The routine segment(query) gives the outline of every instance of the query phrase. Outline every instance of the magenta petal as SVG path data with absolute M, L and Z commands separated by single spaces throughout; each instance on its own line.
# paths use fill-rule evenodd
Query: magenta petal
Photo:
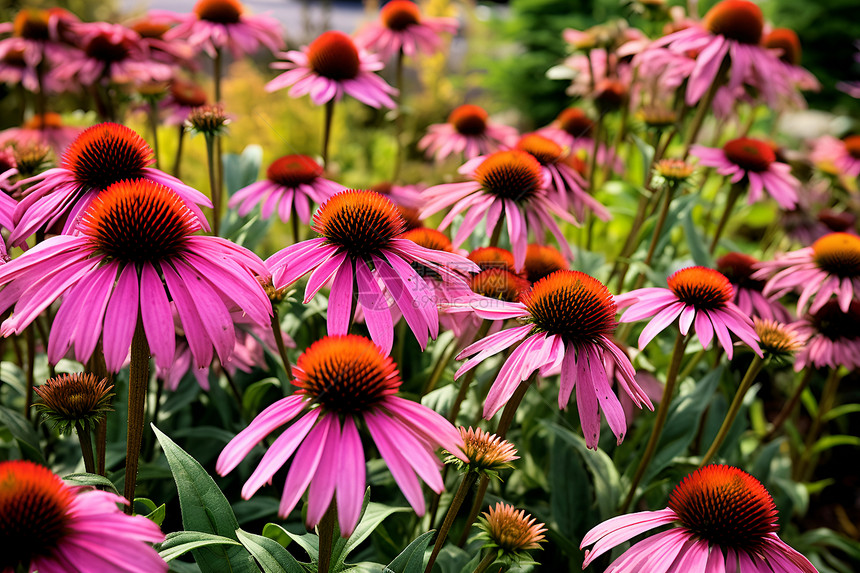
M 350 536 L 357 525 L 363 503 L 366 475 L 364 453 L 361 440 L 352 417 L 347 415 L 344 422 L 340 443 L 339 455 L 340 465 L 337 476 L 336 499 L 339 524 L 342 536 Z
M 600 431 L 600 416 L 593 378 L 597 375 L 595 371 L 597 361 L 601 361 L 592 356 L 587 347 L 580 351 L 577 362 L 576 373 L 577 381 L 576 388 L 576 397 L 580 420 L 587 447 L 596 450 Z
M 281 518 L 286 518 L 295 506 L 316 474 L 329 433 L 336 430 L 337 422 L 336 414 L 328 414 L 321 417 L 320 421 L 308 434 L 297 451 L 287 476 L 283 494 L 280 504 L 278 514 Z
M 123 363 L 128 355 L 137 322 L 139 311 L 139 281 L 136 266 L 128 263 L 120 275 L 106 311 L 104 324 L 103 345 L 105 361 L 108 371 L 117 372 L 122 368 Z
M 223 364 L 228 361 L 236 345 L 235 330 L 230 313 L 222 299 L 208 283 L 195 269 L 180 260 L 175 260 L 174 265 L 189 292 L 193 292 L 193 300 L 202 324 L 214 346 L 220 360 Z
M 352 262 L 350 259 L 346 264 L 342 265 L 335 275 L 330 291 L 328 304 L 327 327 L 329 335 L 347 334 L 352 316 L 353 286 L 353 273 Z
M 564 355 L 561 367 L 560 384 L 558 403 L 560 409 L 566 409 L 567 405 L 570 401 L 570 397 L 575 387 L 577 375 L 576 352 L 575 346 L 565 347 Z
M 162 280 L 153 266 L 149 263 L 144 263 L 141 268 L 140 285 L 140 311 L 145 333 L 152 353 L 154 357 L 156 366 L 163 368 L 170 366 L 175 354 L 175 327 L 169 301 Z
M 183 281 L 168 262 L 161 265 L 163 275 L 178 314 L 180 318 L 185 335 L 195 361 L 195 365 L 200 368 L 209 366 L 213 357 L 213 348 L 199 316 L 192 296 L 188 291 Z
M 403 457 L 396 444 L 391 441 L 384 428 L 378 425 L 378 420 L 366 415 L 365 421 L 373 439 L 381 455 L 387 464 L 391 473 L 410 505 L 419 516 L 423 516 L 425 509 L 425 505 L 420 483 L 412 469 Z
M 340 435 L 340 424 L 336 415 L 330 415 L 325 419 L 330 420 L 331 426 L 324 444 L 321 449 L 328 454 L 322 456 L 313 479 L 311 480 L 308 495 L 308 501 L 306 519 L 307 527 L 312 528 L 318 524 L 329 507 L 333 497 L 339 469 Z
M 362 309 L 371 339 L 381 348 L 386 355 L 390 354 L 393 345 L 394 333 L 394 327 L 390 310 L 386 299 L 378 283 L 365 262 L 359 259 L 355 261 L 356 275 L 356 283 L 358 290 L 358 302 Z

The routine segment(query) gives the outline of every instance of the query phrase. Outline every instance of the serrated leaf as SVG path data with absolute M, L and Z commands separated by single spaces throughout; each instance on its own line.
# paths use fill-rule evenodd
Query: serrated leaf
M 118 490 L 110 480 L 103 476 L 83 472 L 81 473 L 73 473 L 62 477 L 63 481 L 70 485 L 77 486 L 84 486 L 105 487 L 114 493 L 119 494 Z
M 200 532 L 224 537 L 237 541 L 236 545 L 240 545 L 235 533 L 239 526 L 231 506 L 213 480 L 197 461 L 178 446 L 152 424 L 153 430 L 164 452 L 176 483 L 180 504 L 183 526 L 187 532 Z M 227 568 L 234 573 L 257 573 L 257 568 L 251 555 L 241 547 L 220 547 L 216 549 L 195 550 L 193 554 L 203 573 L 211 572 L 216 573 L 223 571 Z
M 425 570 L 424 559 L 424 555 L 425 551 L 433 537 L 435 530 L 431 530 L 421 535 L 409 544 L 385 569 L 385 573 L 421 573 Z
M 235 532 L 239 540 L 261 566 L 264 573 L 305 573 L 304 569 L 296 559 L 282 546 L 277 542 L 269 538 L 249 533 L 239 529 Z
M 5 426 L 18 445 L 24 458 L 42 465 L 48 465 L 42 453 L 39 443 L 38 437 L 34 429 L 24 416 L 10 409 L 0 406 L 0 426 Z
M 182 531 L 169 533 L 166 537 L 165 541 L 158 546 L 158 551 L 163 560 L 168 562 L 190 551 L 208 546 L 221 545 L 241 545 L 236 540 L 217 535 L 194 531 Z

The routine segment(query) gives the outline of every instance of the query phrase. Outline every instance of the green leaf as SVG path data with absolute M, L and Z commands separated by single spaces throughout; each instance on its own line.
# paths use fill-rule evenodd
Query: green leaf
M 231 196 L 240 189 L 254 183 L 257 179 L 262 161 L 263 151 L 259 145 L 249 145 L 243 151 L 241 155 L 229 153 L 224 155 L 222 159 L 224 175 L 224 186 L 227 193 Z
M 594 496 L 588 476 L 580 454 L 561 439 L 553 439 L 550 453 L 549 491 L 551 515 L 556 527 L 563 537 L 570 539 L 574 538 L 584 520 L 588 517 L 594 501 Z M 570 487 L 570 483 L 575 483 L 578 487 Z
M 642 157 L 642 165 L 644 166 L 643 181 L 648 181 L 648 169 L 651 164 L 655 154 L 655 150 L 654 147 L 647 143 L 635 134 L 630 134 L 630 136 L 634 142 Z
M 135 498 L 135 504 L 142 503 L 150 510 L 146 517 L 158 525 L 161 526 L 166 516 L 166 505 L 156 506 L 155 503 L 147 498 Z
M 856 447 L 860 445 L 860 437 L 848 435 L 832 435 L 830 436 L 826 436 L 820 439 L 813 445 L 812 450 L 813 453 L 819 453 L 837 446 L 847 445 Z
M 179 497 L 183 525 L 187 532 L 201 532 L 224 537 L 238 541 L 235 531 L 240 528 L 229 503 L 213 480 L 197 461 L 178 446 L 152 424 L 153 430 L 164 452 L 176 483 Z M 219 547 L 202 550 L 194 550 L 194 557 L 203 573 L 212 572 L 217 573 L 228 569 L 233 573 L 247 572 L 256 573 L 257 568 L 250 554 L 241 547 Z
M 689 206 L 681 215 L 681 221 L 684 232 L 686 243 L 690 250 L 690 254 L 696 264 L 701 266 L 712 267 L 713 261 L 699 226 L 694 223 L 693 218 L 693 209 L 697 202 L 691 202 Z
M 823 417 L 823 421 L 827 422 L 837 418 L 848 414 L 860 412 L 860 404 L 852 403 L 854 404 L 846 404 L 835 407 L 828 411 Z
M 435 530 L 431 530 L 421 535 L 410 543 L 388 566 L 384 569 L 385 573 L 421 573 L 425 570 L 424 559 L 424 554 L 433 536 Z
M 412 511 L 408 508 L 396 507 L 375 503 L 367 503 L 359 522 L 355 530 L 347 541 L 345 539 L 342 557 L 344 558 L 366 539 L 370 536 L 375 529 L 388 517 L 395 513 Z M 364 498 L 369 499 L 369 488 Z
M 260 402 L 270 388 L 276 387 L 280 387 L 280 381 L 274 377 L 270 377 L 255 382 L 248 386 L 244 391 L 242 399 L 244 412 L 257 413 Z
M 240 545 L 238 541 L 232 539 L 217 535 L 193 531 L 170 532 L 166 537 L 165 541 L 157 547 L 160 556 L 167 562 L 168 562 L 190 551 L 198 549 L 202 547 L 218 545 Z
M 119 494 L 118 490 L 110 480 L 103 476 L 87 473 L 73 473 L 62 477 L 63 481 L 70 485 L 77 486 L 90 486 L 107 488 L 114 493 Z
M 22 455 L 26 459 L 42 465 L 47 465 L 39 444 L 38 436 L 29 421 L 22 415 L 10 409 L 4 407 L 0 407 L 0 426 L 5 426 L 18 445 Z
M 264 573 L 305 573 L 304 569 L 296 559 L 282 546 L 277 542 L 269 538 L 249 533 L 238 528 L 236 535 L 243 545 L 259 563 Z

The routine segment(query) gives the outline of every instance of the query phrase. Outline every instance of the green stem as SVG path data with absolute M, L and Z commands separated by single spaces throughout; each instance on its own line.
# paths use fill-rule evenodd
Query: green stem
M 662 397 L 658 407 L 657 416 L 644 452 L 638 465 L 631 483 L 629 491 L 620 509 L 621 513 L 625 513 L 635 497 L 637 488 L 647 469 L 656 451 L 659 439 L 666 421 L 674 392 L 677 382 L 681 364 L 688 339 L 679 332 L 675 341 Z
M 219 236 L 220 218 L 220 198 L 218 192 L 218 188 L 216 176 L 215 151 L 215 137 L 207 133 L 205 137 L 207 152 L 207 167 L 210 189 L 210 195 L 213 206 L 212 228 L 213 236 Z
M 643 262 L 646 267 L 650 265 L 656 250 L 663 228 L 665 224 L 676 189 L 676 185 L 670 185 L 665 191 L 662 207 L 656 223 L 650 244 L 645 258 Z M 633 290 L 641 288 L 647 278 L 643 270 L 637 277 Z
M 743 191 L 743 188 L 738 184 L 733 183 L 730 188 L 723 213 L 719 221 L 709 250 L 710 254 L 714 254 L 720 238 L 730 217 L 736 203 Z
M 221 103 L 221 97 L 222 93 L 221 89 L 222 79 L 222 69 L 223 57 L 220 48 L 215 47 L 215 55 L 213 59 L 213 71 L 214 93 L 214 103 L 216 104 Z
M 93 451 L 92 440 L 89 429 L 79 423 L 75 423 L 75 428 L 80 444 L 86 472 L 92 474 L 96 473 L 96 468 Z
M 35 359 L 36 350 L 35 347 L 35 331 L 36 327 L 31 325 L 25 329 L 25 337 L 27 352 L 27 362 L 25 376 L 26 376 L 25 405 L 25 416 L 27 420 L 32 420 L 32 412 L 34 379 Z
M 465 524 L 464 528 L 458 541 L 458 547 L 463 547 L 468 539 L 471 528 L 475 521 L 482 506 L 483 500 L 484 497 L 488 488 L 489 479 L 486 475 L 482 475 L 476 495 Z
M 323 139 L 322 148 L 322 161 L 323 167 L 327 169 L 329 167 L 328 162 L 329 153 L 328 154 L 333 117 L 335 100 L 333 99 L 326 102 L 325 107 Z
M 496 558 L 496 553 L 491 549 L 488 554 L 484 557 L 476 568 L 474 573 L 483 573 L 495 562 Z
M 737 390 L 729 409 L 716 437 L 708 450 L 699 465 L 700 468 L 704 466 L 716 455 L 726 438 L 740 410 L 745 396 L 762 367 L 764 363 L 764 359 L 756 355 L 745 374 Z
M 271 317 L 271 326 L 281 360 L 288 380 L 290 380 L 292 376 L 292 367 L 288 356 L 281 329 L 278 307 L 273 304 L 273 313 Z
M 456 338 L 453 338 L 445 348 L 441 357 L 434 367 L 421 395 L 425 395 L 434 389 L 441 378 L 447 367 L 453 359 L 457 352 L 458 347 Z
M 181 161 L 183 152 L 184 142 L 185 126 L 181 123 L 178 128 L 177 146 L 172 173 L 177 178 L 181 178 Z
M 711 105 L 718 89 L 722 83 L 729 66 L 729 59 L 726 57 L 722 63 L 720 68 L 708 90 L 700 102 L 684 143 L 684 151 L 681 157 L 684 161 L 687 159 L 691 147 L 695 142 L 699 134 L 705 118 L 710 110 Z
M 395 120 L 395 137 L 396 153 L 392 177 L 392 181 L 397 181 L 403 161 L 404 152 L 402 142 L 402 138 L 404 130 L 403 121 L 404 116 L 403 112 L 404 92 L 404 53 L 402 47 L 398 53 L 396 60 L 396 86 L 398 90 L 397 103 L 397 108 Z
M 768 442 L 772 440 L 785 422 L 792 414 L 798 403 L 804 390 L 805 390 L 812 378 L 814 371 L 812 368 L 807 368 L 804 373 L 800 381 L 789 399 L 785 404 L 780 412 L 774 420 L 772 426 L 762 439 L 762 442 Z
M 812 426 L 808 432 L 803 453 L 797 469 L 797 474 L 802 481 L 808 481 L 815 467 L 814 461 L 817 455 L 813 450 L 814 445 L 818 439 L 824 424 L 824 419 L 834 405 L 836 399 L 838 387 L 841 378 L 839 374 L 839 367 L 831 369 L 825 384 L 818 407 L 816 415 L 813 420 Z
M 451 527 L 469 491 L 473 486 L 477 480 L 478 474 L 469 470 L 462 478 L 458 489 L 450 505 L 444 521 L 438 533 L 433 550 L 425 569 L 425 573 L 430 573 L 441 549 L 448 536 Z
M 465 376 L 461 382 L 457 397 L 452 405 L 448 418 L 452 424 L 456 424 L 457 415 L 459 414 L 460 408 L 468 392 L 470 386 L 476 375 L 477 366 L 467 372 Z M 478 330 L 473 340 L 473 343 L 482 339 L 485 337 L 492 323 L 490 320 L 484 320 Z
M 500 439 L 505 437 L 514 419 L 516 411 L 531 384 L 537 379 L 537 371 L 527 379 L 521 382 L 507 403 L 500 418 L 498 426 L 495 433 Z
M 136 481 L 144 427 L 144 415 L 149 376 L 149 366 L 150 350 L 143 326 L 142 319 L 138 313 L 138 319 L 131 346 L 131 356 L 129 374 L 128 414 L 127 435 L 126 468 L 124 491 L 124 497 L 130 502 L 126 507 L 126 513 L 132 515 L 135 496 Z
M 96 446 L 97 468 L 97 475 L 106 476 L 106 452 L 107 430 L 107 416 L 104 416 L 98 423 L 96 429 Z
M 295 202 L 291 208 L 292 211 L 291 216 L 291 228 L 292 232 L 293 244 L 297 244 L 300 240 L 300 221 L 296 209 Z
M 149 109 L 147 114 L 152 137 L 154 158 L 155 162 L 155 168 L 160 170 L 160 158 L 158 138 L 158 112 L 157 103 L 155 98 L 149 98 Z
M 329 573 L 331 570 L 331 561 L 334 543 L 334 533 L 336 517 L 335 514 L 335 506 L 333 502 L 324 515 L 318 526 L 319 550 L 318 573 Z

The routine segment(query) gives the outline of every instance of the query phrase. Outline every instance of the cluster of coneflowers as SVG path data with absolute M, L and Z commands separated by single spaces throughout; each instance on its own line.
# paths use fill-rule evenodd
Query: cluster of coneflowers
M 444 50 L 460 26 L 457 17 L 429 17 L 412 0 L 392 0 L 355 36 L 329 30 L 298 50 L 285 51 L 281 28 L 272 18 L 250 14 L 237 0 L 200 0 L 190 15 L 156 12 L 128 25 L 84 22 L 65 10 L 24 9 L 0 30 L 0 79 L 27 92 L 28 122 L 0 134 L 0 221 L 4 262 L 0 267 L 0 335 L 23 342 L 21 366 L 29 370 L 24 409 L 29 420 L 32 405 L 62 433 L 77 432 L 85 471 L 106 476 L 105 447 L 114 377 L 127 369 L 128 393 L 124 495 L 66 485 L 51 470 L 28 461 L 0 461 L 0 532 L 11 548 L 0 556 L 3 571 L 159 571 L 168 567 L 149 544 L 165 539 L 156 524 L 132 512 L 151 375 L 170 392 L 189 373 L 205 388 L 235 374 L 267 369 L 264 352 L 278 356 L 294 390 L 262 411 L 221 450 L 214 469 L 224 477 L 249 458 L 257 464 L 240 491 L 246 500 L 268 485 L 284 486 L 277 515 L 285 520 L 298 514 L 319 536 L 316 570 L 329 571 L 334 527 L 346 538 L 358 527 L 368 482 L 366 463 L 379 458 L 418 517 L 428 511 L 422 483 L 435 493 L 425 525 L 439 530 L 425 569 L 430 572 L 456 523 L 468 542 L 492 481 L 517 470 L 517 450 L 505 437 L 517 434 L 517 411 L 535 384 L 558 385 L 558 410 L 576 409 L 584 445 L 592 450 L 620 445 L 634 426 L 650 428 L 636 454 L 614 516 L 574 542 L 586 549 L 583 568 L 623 542 L 656 527 L 674 525 L 632 546 L 607 567 L 610 572 L 671 571 L 814 572 L 812 563 L 779 539 L 775 501 L 755 476 L 729 465 L 714 464 L 761 369 L 791 362 L 802 375 L 763 440 L 778 435 L 812 382 L 826 379 L 805 443 L 792 468 L 798 482 L 811 479 L 842 376 L 860 365 L 860 245 L 851 195 L 860 174 L 860 136 L 818 138 L 800 152 L 785 149 L 746 119 L 763 105 L 780 114 L 803 105 L 802 91 L 820 87 L 800 65 L 800 44 L 793 32 L 767 24 L 758 6 L 746 0 L 721 0 L 703 16 L 673 12 L 660 38 L 619 24 L 564 34 L 573 54 L 550 75 L 569 78 L 576 103 L 540 129 L 524 132 L 493 120 L 481 106 L 463 102 L 413 143 L 439 166 L 440 180 L 346 188 L 337 182 L 337 151 L 329 146 L 335 103 L 348 96 L 371 107 L 398 109 L 394 137 L 406 147 L 404 66 Z M 265 88 L 324 107 L 320 157 L 289 153 L 268 163 L 264 178 L 225 198 L 221 140 L 231 119 L 221 93 L 225 57 L 242 58 L 262 48 L 277 52 L 276 75 Z M 714 442 L 694 459 L 662 510 L 626 514 L 634 504 L 648 504 L 646 479 L 680 384 L 707 355 L 718 365 L 751 355 Z M 527 551 L 540 548 L 547 529 L 524 511 L 499 501 L 481 517 L 476 571 L 530 561 Z M 219 234 L 226 210 L 291 223 L 293 241 L 266 259 Z M 424 395 L 450 381 L 457 390 L 438 411 L 401 392 L 402 345 L 415 342 L 425 352 L 445 330 L 453 334 L 422 383 Z M 326 334 L 290 356 L 294 341 L 281 330 L 285 298 L 294 292 L 304 305 L 326 292 Z M 738 251 L 731 234 L 743 195 L 749 203 L 766 203 L 774 217 L 756 257 Z M 208 153 L 209 196 L 180 180 L 184 131 L 204 134 Z M 633 137 L 651 142 L 637 206 L 597 190 L 612 180 L 629 180 Z M 53 110 L 63 92 L 82 92 L 103 121 L 84 129 L 70 128 Z M 32 366 L 38 352 L 54 367 L 65 357 L 80 362 L 84 373 L 64 373 L 36 386 Z M 160 168 L 158 129 L 178 125 L 178 152 L 171 174 Z M 155 145 L 122 123 L 130 92 L 138 95 Z M 205 56 L 215 72 L 212 99 L 188 75 Z M 699 252 L 672 233 L 685 204 Z M 467 401 L 476 406 L 487 429 L 458 427 Z M 586 251 L 604 254 L 608 264 L 576 267 Z M 457 483 L 443 470 L 439 449 L 460 472 Z M 693 223 L 691 198 L 713 206 Z M 392 169 L 396 179 L 407 159 L 399 150 Z M 395 70 L 396 87 L 380 75 L 389 66 Z M 451 500 L 441 497 L 447 482 L 457 487 Z M 604 420 L 615 440 L 600 440 Z M 459 160 L 457 173 L 441 171 Z

